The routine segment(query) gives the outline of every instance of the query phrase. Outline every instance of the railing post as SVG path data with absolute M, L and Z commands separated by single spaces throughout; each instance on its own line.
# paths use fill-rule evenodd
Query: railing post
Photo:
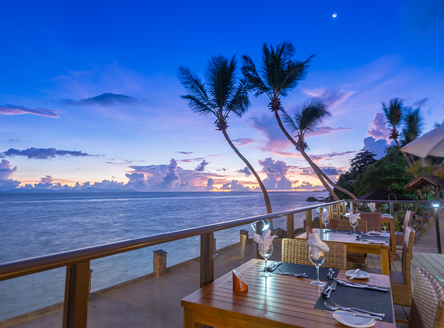
M 336 219 L 340 219 L 341 217 L 341 203 L 337 203 L 336 206 Z
M 346 202 L 344 202 L 346 201 L 342 202 L 342 212 L 344 216 L 347 212 L 346 207 Z
M 350 213 L 353 213 L 354 211 L 354 202 L 352 201 L 350 201 Z
M 310 210 L 306 210 L 306 227 L 312 228 L 312 211 Z M 307 235 L 307 239 L 308 237 L 308 230 L 306 231 Z
M 87 328 L 87 318 L 90 280 L 90 261 L 78 263 L 79 264 L 68 265 L 66 270 L 65 293 L 64 303 L 63 324 L 63 328 Z
M 330 219 L 331 219 L 335 218 L 333 216 L 333 205 L 329 205 L 329 215 Z
M 167 252 L 161 249 L 153 251 L 153 273 L 156 273 L 156 277 L 158 278 L 166 274 L 167 260 Z
M 214 233 L 207 233 L 201 235 L 200 258 L 200 286 L 202 287 L 214 281 L 214 259 L 213 255 L 214 245 Z
M 438 250 L 438 254 L 442 254 L 441 240 L 440 235 L 440 228 L 439 221 L 438 208 L 433 208 L 434 214 L 435 226 L 436 232 L 437 246 Z
M 390 215 L 394 217 L 394 212 L 393 203 L 392 200 L 389 204 L 389 209 Z
M 286 215 L 287 233 L 287 238 L 294 238 L 294 213 L 291 213 Z

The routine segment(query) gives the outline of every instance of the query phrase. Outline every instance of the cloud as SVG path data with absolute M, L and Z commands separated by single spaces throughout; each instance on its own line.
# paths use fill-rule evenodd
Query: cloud
M 92 105 L 107 106 L 126 105 L 138 103 L 137 99 L 132 97 L 120 94 L 108 93 L 104 93 L 97 96 L 84 99 L 77 101 L 72 100 L 68 99 L 62 100 L 66 104 L 78 106 L 88 106 Z
M 444 31 L 444 2 L 441 0 L 407 0 L 400 8 L 401 16 L 404 21 L 404 25 L 407 30 L 420 37 L 423 38 L 430 36 L 442 36 Z
M 205 171 L 205 166 L 206 166 L 211 163 L 207 162 L 205 161 L 207 160 L 203 160 L 200 164 L 199 163 L 195 170 L 196 171 L 200 172 Z
M 265 135 L 268 140 L 262 150 L 269 151 L 282 151 L 292 144 L 290 143 L 280 129 L 277 123 L 271 117 L 266 115 L 263 115 L 259 117 L 252 117 L 247 121 L 251 122 L 252 127 L 260 131 Z
M 193 162 L 205 160 L 201 157 L 199 158 L 191 158 L 179 160 L 177 161 L 186 162 Z
M 221 188 L 221 190 L 242 191 L 248 191 L 252 190 L 248 187 L 243 185 L 237 180 L 232 180 L 230 184 L 230 182 L 225 183 Z
M 341 90 L 333 88 L 334 89 L 323 90 L 325 89 L 316 89 L 310 90 L 306 89 L 302 89 L 303 92 L 308 95 L 316 98 L 320 100 L 325 104 L 328 109 L 339 105 L 352 95 L 353 95 L 354 91 Z
M 266 188 L 270 190 L 278 190 L 286 189 L 284 190 L 292 189 L 292 183 L 286 176 L 287 172 L 293 167 L 288 165 L 283 161 L 278 160 L 274 160 L 271 158 L 267 158 L 262 161 L 260 160 L 258 161 L 261 167 L 263 172 L 267 173 L 267 178 L 263 180 L 263 183 Z
M 0 104 L 0 114 L 7 115 L 18 115 L 29 114 L 47 117 L 54 118 L 58 118 L 60 117 L 57 112 L 51 110 L 38 108 L 38 109 L 27 108 L 20 106 L 9 105 L 1 106 Z
M 207 181 L 206 190 L 213 190 L 214 188 L 214 180 L 213 178 L 209 178 Z
M 246 138 L 241 138 L 237 139 L 233 139 L 232 141 L 238 146 L 247 145 L 245 144 L 253 143 L 254 141 L 254 140 Z
M 305 181 L 303 181 L 300 185 L 295 187 L 295 189 L 299 191 L 303 190 L 305 191 L 309 190 L 310 191 L 321 190 L 324 188 L 321 186 L 317 186 Z
M 129 160 L 119 159 L 111 159 L 107 161 L 106 164 L 119 165 L 128 165 L 132 163 L 134 161 Z
M 334 152 L 321 155 L 310 155 L 310 158 L 315 162 L 319 162 L 320 160 L 329 159 L 336 157 L 341 157 L 357 153 L 357 151 L 345 151 L 343 152 Z
M 242 169 L 237 170 L 237 172 L 245 174 L 246 177 L 250 176 L 252 174 L 248 167 L 245 167 Z
M 5 152 L 0 153 L 0 157 L 26 156 L 29 159 L 43 159 L 54 158 L 57 156 L 70 156 L 75 157 L 92 156 L 96 155 L 90 155 L 86 153 L 79 151 L 57 150 L 54 148 L 36 148 L 32 147 L 25 150 L 20 150 L 11 148 Z
M 372 137 L 368 137 L 363 140 L 364 144 L 364 146 L 362 150 L 372 151 L 376 154 L 375 159 L 379 159 L 385 156 L 385 152 L 387 147 L 389 147 L 389 145 L 385 139 L 381 139 L 377 140 Z
M 334 128 L 326 126 L 316 128 L 314 131 L 309 132 L 306 134 L 306 138 L 313 136 L 328 134 L 333 132 L 347 130 L 353 130 L 353 128 L 346 128 L 344 127 Z
M 20 185 L 20 181 L 14 180 L 10 178 L 12 175 L 17 169 L 17 167 L 12 167 L 9 161 L 3 159 L 0 163 L 0 191 L 5 191 L 16 188 Z
M 339 170 L 333 167 L 320 167 L 321 171 L 326 175 L 330 176 L 331 175 L 338 175 L 342 173 L 342 170 Z
M 423 98 L 413 103 L 413 107 L 416 108 L 421 107 L 427 103 L 429 99 L 427 98 L 429 97 L 424 97 L 426 98 Z
M 383 139 L 389 141 L 390 131 L 387 127 L 386 120 L 386 119 L 383 113 L 376 113 L 374 117 L 373 121 L 370 122 L 369 125 L 368 135 L 372 137 L 376 140 Z
M 192 152 L 179 151 L 176 153 L 188 155 L 194 153 Z

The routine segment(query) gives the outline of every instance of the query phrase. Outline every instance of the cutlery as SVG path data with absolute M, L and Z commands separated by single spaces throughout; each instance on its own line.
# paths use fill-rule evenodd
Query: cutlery
M 356 278 L 357 274 L 359 273 L 360 269 L 359 268 L 355 270 L 354 274 L 349 277 L 350 280 Z
M 348 282 L 336 279 L 335 279 L 339 284 L 350 287 L 359 288 L 363 288 L 375 290 L 381 291 L 388 292 L 389 289 L 387 288 L 372 286 L 367 285 L 363 284 L 359 284 L 352 282 Z
M 308 278 L 308 274 L 307 276 L 306 273 L 296 273 L 288 272 L 284 272 L 279 269 L 277 270 L 280 272 L 277 272 L 274 274 L 283 275 L 295 277 L 299 277 Z
M 372 315 L 383 317 L 385 317 L 385 314 L 383 313 L 378 313 L 370 311 L 365 310 L 363 309 L 352 307 L 348 307 L 342 306 L 337 303 L 333 301 L 331 301 L 332 305 L 337 306 L 339 309 L 347 311 L 356 311 L 366 313 Z
M 323 290 L 322 295 L 323 293 L 324 297 L 328 299 L 329 297 L 329 292 L 331 291 L 332 285 L 329 285 Z
M 374 316 L 369 314 L 353 312 L 343 312 L 341 313 L 337 313 L 338 315 L 353 316 L 358 317 L 371 318 L 379 320 L 382 320 L 382 317 L 378 316 Z M 341 309 L 328 303 L 325 300 L 324 304 L 327 308 L 333 311 L 336 311 Z
M 324 291 L 323 293 L 326 299 L 330 298 L 331 292 L 335 290 L 336 290 L 337 284 L 337 282 L 335 281 L 329 286 L 328 290 Z
M 282 263 L 283 262 L 274 262 L 271 266 L 267 268 L 267 271 L 271 272 L 277 269 Z

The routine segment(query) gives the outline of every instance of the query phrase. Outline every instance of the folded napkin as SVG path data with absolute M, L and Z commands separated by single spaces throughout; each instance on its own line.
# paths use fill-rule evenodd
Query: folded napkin
M 349 214 L 349 218 L 350 222 L 352 222 L 353 223 L 358 221 L 359 219 L 360 221 L 360 213 L 352 214 L 354 213 L 347 213 Z
M 271 231 L 268 229 L 262 232 L 262 236 L 258 234 L 255 233 L 253 237 L 253 238 L 258 244 L 263 243 L 265 248 L 269 248 L 268 247 L 277 236 L 276 235 L 272 236 L 271 235 Z
M 315 233 L 310 233 L 312 234 L 309 234 L 308 244 L 311 248 L 312 255 L 314 260 L 318 260 L 320 256 L 318 250 L 319 249 L 324 252 L 324 253 L 329 252 L 329 248 L 327 244 L 320 239 L 319 235 Z
M 373 202 L 367 204 L 371 211 L 374 212 L 376 209 L 376 204 Z

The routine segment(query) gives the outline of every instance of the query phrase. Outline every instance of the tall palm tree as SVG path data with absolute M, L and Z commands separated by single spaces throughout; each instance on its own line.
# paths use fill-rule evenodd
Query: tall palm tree
M 302 155 L 312 168 L 325 188 L 335 200 L 340 200 L 329 185 L 333 186 L 356 199 L 354 195 L 344 188 L 335 184 L 331 180 L 309 157 L 302 146 L 298 144 L 286 130 L 280 117 L 280 112 L 282 108 L 280 98 L 287 96 L 287 93 L 296 87 L 299 82 L 305 77 L 306 70 L 313 55 L 303 62 L 291 59 L 295 53 L 295 49 L 291 43 L 284 42 L 280 44 L 274 49 L 272 45 L 268 46 L 264 44 L 262 50 L 262 64 L 261 71 L 258 72 L 254 63 L 251 58 L 245 55 L 243 57 L 243 66 L 242 70 L 250 88 L 255 91 L 254 96 L 266 94 L 270 100 L 269 107 L 273 113 L 281 129 L 287 138 L 296 148 Z
M 403 104 L 402 99 L 396 98 L 392 98 L 387 105 L 383 102 L 382 103 L 383 111 L 386 117 L 387 121 L 392 128 L 391 133 L 389 138 L 394 140 L 398 148 L 403 155 L 410 169 L 414 166 L 413 165 L 406 153 L 402 152 L 400 144 L 398 140 L 399 134 L 397 129 L 405 118 L 407 108 Z M 422 191 L 418 189 L 418 193 L 421 200 L 425 200 Z M 417 133 L 420 129 L 420 126 L 415 127 Z M 418 109 L 418 115 L 417 119 L 420 118 Z M 418 175 L 413 175 L 416 177 Z
M 401 147 L 399 141 L 398 142 L 399 133 L 397 129 L 401 124 L 404 115 L 405 109 L 402 99 L 394 98 L 390 100 L 388 105 L 382 102 L 383 111 L 386 117 L 388 123 L 391 127 L 391 133 L 389 138 L 394 140 L 397 146 L 403 155 L 409 167 L 413 167 L 411 162 L 405 153 L 401 151 Z
M 414 110 L 410 107 L 408 107 L 404 116 L 404 126 L 402 130 L 403 140 L 403 144 L 407 144 L 414 140 L 422 134 L 423 119 L 420 112 L 420 107 Z
M 230 61 L 223 56 L 211 57 L 206 70 L 206 78 L 204 82 L 187 68 L 179 67 L 179 79 L 189 94 L 180 97 L 189 101 L 189 105 L 194 112 L 204 116 L 214 115 L 216 130 L 221 131 L 230 146 L 246 165 L 255 177 L 262 191 L 267 209 L 267 213 L 272 213 L 271 203 L 266 189 L 257 173 L 245 157 L 240 153 L 231 140 L 227 133 L 229 115 L 233 114 L 240 117 L 247 111 L 249 104 L 248 94 L 249 90 L 245 81 L 237 79 L 236 70 L 237 63 L 234 55 Z

